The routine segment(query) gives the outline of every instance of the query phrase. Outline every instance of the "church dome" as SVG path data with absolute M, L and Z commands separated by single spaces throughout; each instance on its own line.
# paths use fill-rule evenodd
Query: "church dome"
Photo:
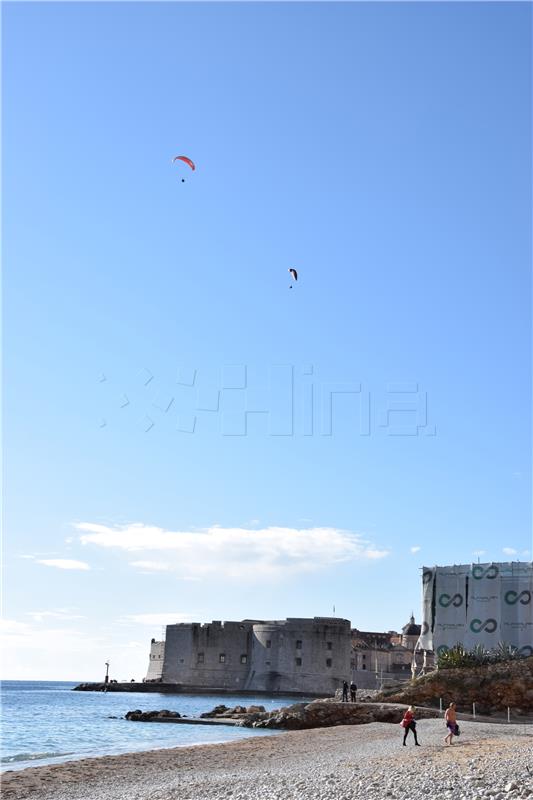
M 421 626 L 415 623 L 414 615 L 412 614 L 409 621 L 402 629 L 402 634 L 405 636 L 419 636 L 421 632 Z

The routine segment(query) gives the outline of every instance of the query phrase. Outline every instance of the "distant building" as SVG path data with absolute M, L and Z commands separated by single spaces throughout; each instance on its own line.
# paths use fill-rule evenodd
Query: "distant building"
M 411 679 L 414 666 L 418 674 L 423 666 L 429 670 L 433 665 L 433 653 L 426 653 L 426 660 L 424 666 L 424 654 L 416 649 L 422 627 L 416 624 L 413 614 L 408 623 L 402 628 L 401 634 L 395 631 L 379 632 L 361 631 L 357 629 L 352 629 L 352 645 L 351 672 L 352 678 L 360 689 L 378 688 L 388 683 Z
M 418 642 L 421 632 L 421 625 L 415 623 L 414 613 L 412 613 L 409 621 L 402 629 L 401 635 L 393 637 L 393 643 L 400 645 L 409 650 L 414 651 Z
M 176 684 L 189 689 L 219 689 L 239 691 L 262 691 L 274 693 L 295 693 L 331 695 L 350 675 L 351 625 L 346 619 L 315 617 L 311 619 L 290 618 L 282 621 L 244 620 L 240 622 L 183 623 L 166 626 L 165 642 L 152 640 L 147 676 L 145 680 Z

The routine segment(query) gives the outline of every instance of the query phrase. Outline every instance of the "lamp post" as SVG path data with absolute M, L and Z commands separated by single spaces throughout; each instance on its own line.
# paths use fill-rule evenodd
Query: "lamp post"
M 107 685 L 109 682 L 109 670 L 110 662 L 108 661 L 105 662 L 106 670 L 106 671 L 104 683 Z

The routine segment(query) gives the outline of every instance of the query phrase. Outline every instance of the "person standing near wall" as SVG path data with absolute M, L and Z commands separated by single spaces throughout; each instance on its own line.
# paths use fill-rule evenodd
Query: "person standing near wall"
M 342 702 L 348 702 L 348 694 L 349 686 L 347 681 L 346 680 L 343 682 L 342 693 Z
M 351 702 L 355 704 L 356 700 L 357 687 L 354 681 L 352 681 L 350 685 L 350 692 Z

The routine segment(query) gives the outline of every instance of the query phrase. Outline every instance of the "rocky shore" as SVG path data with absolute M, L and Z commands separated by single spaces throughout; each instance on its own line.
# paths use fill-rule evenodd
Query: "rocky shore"
M 438 705 L 441 697 L 445 706 L 454 700 L 461 711 L 471 711 L 473 703 L 476 703 L 477 713 L 489 715 L 511 709 L 514 716 L 533 714 L 533 657 L 523 659 L 475 667 L 438 670 L 398 688 L 384 691 L 376 699 L 383 701 L 427 706 Z
M 262 706 L 238 706 L 231 708 L 221 704 L 211 711 L 202 714 L 198 720 L 188 719 L 189 723 L 230 723 L 244 727 L 289 730 L 298 730 L 329 727 L 344 725 L 358 725 L 376 722 L 399 723 L 405 711 L 405 705 L 377 703 L 356 704 L 339 702 L 334 699 L 327 699 L 306 703 L 298 703 L 269 712 Z M 184 722 L 184 718 L 177 711 L 159 710 L 144 711 L 137 709 L 126 713 L 125 719 L 138 722 Z M 440 715 L 436 709 L 417 709 L 417 719 L 434 718 Z
M 389 800 L 525 800 L 533 797 L 533 731 L 531 726 L 463 722 L 461 737 L 449 748 L 442 743 L 445 732 L 442 719 L 423 719 L 418 722 L 419 748 L 402 746 L 402 731 L 398 725 L 377 723 L 299 731 L 223 744 L 163 750 L 83 760 L 4 774 L 2 789 L 4 800 L 158 800 Z
M 307 704 L 303 703 L 296 704 L 270 712 L 262 713 L 253 713 L 244 715 L 239 724 L 247 727 L 281 729 L 286 730 L 297 730 L 330 727 L 344 725 L 362 725 L 378 722 L 399 724 L 405 712 L 405 705 L 378 703 L 367 703 L 363 704 L 338 702 L 334 699 L 326 699 L 312 702 Z M 438 716 L 438 711 L 430 709 L 418 709 L 417 714 L 418 719 L 427 718 L 434 718 Z

